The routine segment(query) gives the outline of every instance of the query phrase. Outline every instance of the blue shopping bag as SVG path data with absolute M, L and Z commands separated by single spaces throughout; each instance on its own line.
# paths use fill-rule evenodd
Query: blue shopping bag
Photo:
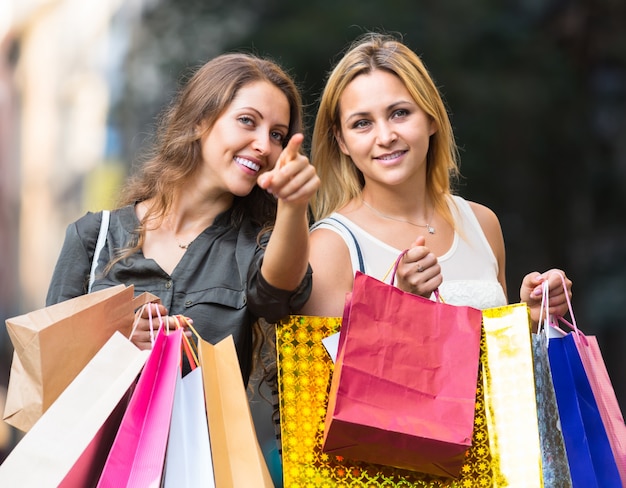
M 586 373 L 575 343 L 574 331 L 562 337 L 554 337 L 549 340 L 548 353 L 563 435 L 574 488 L 622 488 L 621 479 L 604 425 Z

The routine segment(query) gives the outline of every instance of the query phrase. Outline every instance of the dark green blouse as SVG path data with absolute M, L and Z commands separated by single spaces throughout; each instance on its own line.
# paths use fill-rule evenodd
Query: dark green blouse
M 201 336 L 210 343 L 215 343 L 232 334 L 237 349 L 244 382 L 249 378 L 252 362 L 252 325 L 259 317 L 274 322 L 302 307 L 310 295 L 312 282 L 310 267 L 298 289 L 292 292 L 271 287 L 262 277 L 260 269 L 264 253 L 262 245 L 267 242 L 268 235 L 259 246 L 257 239 L 259 229 L 246 222 L 235 228 L 230 222 L 230 211 L 221 215 L 191 243 L 171 275 L 162 270 L 154 260 L 145 258 L 140 251 L 115 264 L 105 277 L 102 272 L 117 250 L 128 246 L 135 238 L 134 231 L 139 224 L 132 205 L 111 212 L 106 244 L 99 256 L 92 292 L 120 284 L 133 285 L 136 296 L 147 291 L 159 297 L 171 315 L 181 314 L 193 319 L 194 326 Z M 45 305 L 51 305 L 87 293 L 90 268 L 103 213 L 89 213 L 68 226 L 64 243 L 52 277 Z

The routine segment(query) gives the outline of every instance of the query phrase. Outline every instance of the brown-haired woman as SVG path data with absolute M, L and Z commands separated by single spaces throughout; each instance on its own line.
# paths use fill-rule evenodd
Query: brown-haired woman
M 47 294 L 47 305 L 118 284 L 134 285 L 136 295 L 148 291 L 161 298 L 160 314 L 187 315 L 203 338 L 213 344 L 232 333 L 245 382 L 249 378 L 252 362 L 252 326 L 259 317 L 273 322 L 303 306 L 311 291 L 311 273 L 308 263 L 308 201 L 320 185 L 318 176 L 306 157 L 298 152 L 302 141 L 302 103 L 293 81 L 275 62 L 239 52 L 216 57 L 198 69 L 165 112 L 158 129 L 153 153 L 123 189 L 120 207 L 111 212 L 105 246 L 95 258 L 97 264 L 94 281 L 89 285 L 90 270 L 103 213 L 89 213 L 70 225 Z M 131 340 L 143 348 L 151 347 L 147 311 Z

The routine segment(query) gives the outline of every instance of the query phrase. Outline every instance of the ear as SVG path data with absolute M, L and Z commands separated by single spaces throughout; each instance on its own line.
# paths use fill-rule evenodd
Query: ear
M 335 138 L 342 153 L 348 156 L 350 156 L 349 152 L 346 145 L 344 141 L 340 130 L 336 128 L 333 128 L 333 133 Z
M 209 125 L 206 119 L 205 119 L 198 123 L 195 127 L 195 136 L 199 138 L 197 139 L 202 139 L 202 138 L 207 132 L 209 128 Z
M 434 118 L 431 117 L 430 119 L 429 128 L 429 136 L 431 136 L 436 133 L 438 129 L 438 125 Z

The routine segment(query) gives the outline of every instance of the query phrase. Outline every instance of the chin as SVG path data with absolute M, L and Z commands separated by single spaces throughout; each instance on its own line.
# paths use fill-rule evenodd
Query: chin
M 236 197 L 244 197 L 249 195 L 252 191 L 254 189 L 255 185 L 250 185 L 252 186 L 240 187 L 231 189 L 232 194 Z

